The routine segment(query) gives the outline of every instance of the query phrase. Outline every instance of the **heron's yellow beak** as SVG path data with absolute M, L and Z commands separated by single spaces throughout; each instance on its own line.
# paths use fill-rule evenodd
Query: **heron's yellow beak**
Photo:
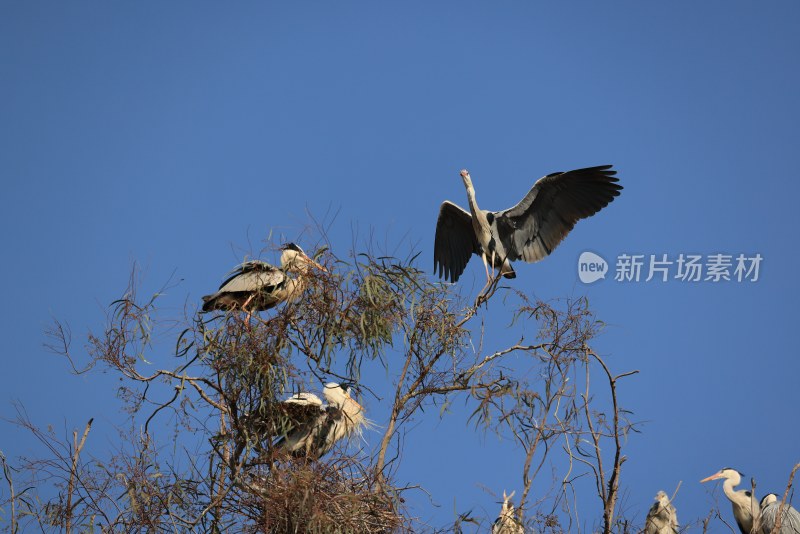
M 715 480 L 723 477 L 721 472 L 718 472 L 706 478 L 701 480 L 700 483 L 704 483 L 713 480 Z
M 349 402 L 350 402 L 360 411 L 358 412 L 363 412 L 363 407 L 348 394 L 347 398 Z

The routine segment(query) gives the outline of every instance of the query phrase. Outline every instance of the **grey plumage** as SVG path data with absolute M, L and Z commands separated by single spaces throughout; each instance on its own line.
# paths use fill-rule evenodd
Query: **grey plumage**
M 652 506 L 647 515 L 645 525 L 644 534 L 678 534 L 679 528 L 676 511 L 665 492 L 659 491 L 655 498 L 656 502 Z
M 437 222 L 434 249 L 434 271 L 442 278 L 454 282 L 461 276 L 472 254 L 477 254 L 508 278 L 513 278 L 515 274 L 509 262 L 521 259 L 529 263 L 539 261 L 551 253 L 574 227 L 578 220 L 592 216 L 612 201 L 622 190 L 611 164 L 551 174 L 539 179 L 521 201 L 512 208 L 496 212 L 481 210 L 477 207 L 474 190 L 468 171 L 462 171 L 470 208 L 469 212 L 448 201 L 441 205 Z
M 757 525 L 756 534 L 768 534 L 772 533 L 776 523 L 781 502 L 776 494 L 770 493 L 765 496 L 761 501 L 760 508 L 760 515 L 757 521 Z M 796 534 L 800 533 L 800 513 L 788 503 L 785 503 L 781 514 L 781 524 L 776 534 Z

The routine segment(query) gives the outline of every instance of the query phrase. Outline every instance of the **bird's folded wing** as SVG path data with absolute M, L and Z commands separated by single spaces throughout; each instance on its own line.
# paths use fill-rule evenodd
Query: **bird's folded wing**
M 276 406 L 279 415 L 276 427 L 279 434 L 285 435 L 295 429 L 306 427 L 313 424 L 321 415 L 325 413 L 325 408 L 322 404 L 319 398 L 312 394 L 299 394 L 285 401 L 278 403 Z M 300 401 L 298 397 L 307 395 L 310 398 Z
M 240 269 L 222 283 L 218 291 L 222 292 L 263 291 L 269 292 L 275 289 L 285 282 L 286 276 L 283 271 L 267 264 L 263 264 L 268 268 L 261 266 L 258 268 Z

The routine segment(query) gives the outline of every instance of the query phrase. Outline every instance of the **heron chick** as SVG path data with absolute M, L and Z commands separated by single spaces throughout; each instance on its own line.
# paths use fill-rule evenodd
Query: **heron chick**
M 656 495 L 655 499 L 656 501 L 652 506 L 649 511 L 646 518 L 644 534 L 678 534 L 679 528 L 675 507 L 671 503 L 669 498 L 664 491 L 659 491 Z

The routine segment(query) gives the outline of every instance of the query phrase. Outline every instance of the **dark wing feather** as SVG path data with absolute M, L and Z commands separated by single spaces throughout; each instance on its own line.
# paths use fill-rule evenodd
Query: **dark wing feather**
M 319 418 L 324 416 L 326 408 L 320 404 L 312 403 L 305 403 L 293 402 L 290 400 L 278 403 L 274 405 L 278 414 L 275 431 L 277 435 L 282 436 L 273 444 L 277 449 L 284 445 L 287 436 L 297 433 L 301 434 L 305 434 L 312 431 Z M 304 451 L 292 451 L 302 455 Z
M 527 262 L 536 262 L 550 254 L 572 229 L 578 220 L 592 216 L 612 201 L 622 190 L 611 164 L 548 175 L 538 180 L 525 197 L 514 207 L 494 214 L 498 234 L 511 261 L 521 259 Z
M 344 414 L 341 409 L 328 405 L 325 409 L 325 418 L 321 420 L 314 437 L 313 448 L 313 453 L 315 458 L 319 458 L 332 449 L 335 443 L 332 438 L 334 425 L 342 421 Z
M 451 202 L 445 201 L 441 205 L 436 228 L 434 248 L 434 272 L 438 272 L 438 276 L 455 283 L 464 271 L 472 253 L 481 255 L 481 248 L 474 233 L 471 214 Z
M 286 279 L 286 274 L 281 270 L 267 263 L 255 260 L 244 263 L 229 273 L 229 277 L 221 284 L 219 289 L 216 293 L 202 297 L 204 302 L 203 311 L 209 311 L 215 309 L 229 309 L 241 305 L 256 292 L 267 294 L 271 293 L 282 286 Z M 259 303 L 255 302 L 253 307 L 260 308 Z
M 265 262 L 257 260 L 253 260 L 244 263 L 229 272 L 228 278 L 222 282 L 218 289 L 222 290 L 227 285 L 233 282 L 247 279 L 254 280 L 267 280 L 273 277 L 282 275 L 283 273 L 280 269 Z M 236 288 L 230 287 L 230 291 L 253 289 L 250 287 L 246 287 Z

